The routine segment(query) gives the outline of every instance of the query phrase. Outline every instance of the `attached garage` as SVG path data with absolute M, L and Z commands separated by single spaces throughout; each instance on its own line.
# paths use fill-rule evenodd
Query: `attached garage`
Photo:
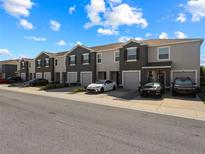
M 51 82 L 51 72 L 44 72 L 44 79 L 49 80 L 47 81 Z
M 26 73 L 21 73 L 20 76 L 23 80 L 26 80 Z
M 122 80 L 123 88 L 133 90 L 137 90 L 140 84 L 141 79 L 141 75 L 140 71 L 134 70 L 132 71 L 122 71 Z
M 67 72 L 67 83 L 77 83 L 77 72 Z
M 191 78 L 193 82 L 197 83 L 197 71 L 195 70 L 172 70 L 171 77 L 171 78 L 173 82 L 176 78 L 183 77 L 187 77 Z
M 36 73 L 36 79 L 42 79 L 42 73 Z
M 81 85 L 84 86 L 88 86 L 91 82 L 92 84 L 93 79 L 92 78 L 92 72 L 81 72 Z

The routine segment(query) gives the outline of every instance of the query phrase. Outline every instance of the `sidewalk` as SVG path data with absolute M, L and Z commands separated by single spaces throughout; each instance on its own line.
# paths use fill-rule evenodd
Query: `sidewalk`
M 161 114 L 174 116 L 187 118 L 201 120 L 205 121 L 205 106 L 202 101 L 198 98 L 191 98 L 187 99 L 173 98 L 168 96 L 161 100 L 151 99 L 142 98 L 138 97 L 128 100 L 122 99 L 117 98 L 107 94 L 93 95 L 87 95 L 84 93 L 77 93 L 75 94 L 67 92 L 53 92 L 39 91 L 38 88 L 30 87 L 23 88 L 15 87 L 9 87 L 6 85 L 0 85 L 0 89 L 5 90 L 14 91 L 18 92 L 38 95 L 52 97 L 65 99 L 83 102 L 87 103 L 91 103 L 109 106 L 129 109 L 149 112 Z M 116 94 L 119 91 L 115 91 Z

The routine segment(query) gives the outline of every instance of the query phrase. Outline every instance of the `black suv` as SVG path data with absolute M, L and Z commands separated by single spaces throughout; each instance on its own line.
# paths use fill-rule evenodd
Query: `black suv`
M 18 83 L 23 82 L 22 78 L 17 76 L 13 77 L 10 77 L 7 79 L 9 83 Z
M 178 94 L 188 94 L 194 96 L 192 97 L 196 97 L 196 87 L 194 82 L 188 77 L 184 78 L 176 78 L 172 84 L 172 95 L 175 96 Z

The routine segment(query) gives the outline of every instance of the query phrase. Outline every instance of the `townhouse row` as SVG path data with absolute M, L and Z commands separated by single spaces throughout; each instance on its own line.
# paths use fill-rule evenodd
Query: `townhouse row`
M 154 40 L 146 40 L 142 41 L 130 40 L 124 43 L 118 43 L 92 47 L 88 47 L 83 45 L 77 45 L 69 51 L 56 53 L 42 52 L 34 59 L 22 59 L 19 63 L 18 72 L 21 77 L 26 80 L 30 80 L 36 78 L 43 78 L 49 80 L 50 82 L 71 83 L 81 83 L 81 85 L 85 86 L 99 79 L 110 79 L 116 81 L 117 84 L 122 86 L 127 89 L 135 89 L 139 86 L 140 82 L 154 81 L 158 81 L 165 85 L 166 88 L 170 87 L 172 81 L 177 77 L 189 77 L 200 87 L 200 49 L 203 39 L 156 39 Z

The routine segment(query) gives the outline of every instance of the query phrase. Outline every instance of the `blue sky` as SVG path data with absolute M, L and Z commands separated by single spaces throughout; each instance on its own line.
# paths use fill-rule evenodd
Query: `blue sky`
M 68 50 L 78 43 L 89 46 L 93 46 L 121 41 L 125 41 L 131 38 L 141 39 L 164 38 L 205 38 L 205 33 L 204 29 L 205 25 L 205 0 L 151 0 L 147 1 L 143 0 L 0 0 L 0 60 L 17 58 L 22 57 L 27 57 L 34 58 L 39 52 L 44 51 L 58 52 Z M 202 46 L 201 59 L 202 63 L 205 63 L 205 45 Z

